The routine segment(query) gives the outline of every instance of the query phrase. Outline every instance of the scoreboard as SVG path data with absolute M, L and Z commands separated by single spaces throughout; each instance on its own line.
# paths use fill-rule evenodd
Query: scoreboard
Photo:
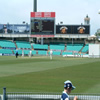
M 49 35 L 54 34 L 55 26 L 55 13 L 53 12 L 32 12 L 31 15 L 31 34 L 35 34 L 36 36 L 36 34 L 45 35 Z
M 74 35 L 80 35 L 78 34 L 85 35 L 89 35 L 90 33 L 90 25 L 81 25 L 83 24 L 79 25 L 55 25 L 55 12 L 31 12 L 30 28 L 32 38 L 33 37 L 54 37 L 54 35 L 58 35 L 58 34 L 62 35 L 66 35 L 67 37 L 67 33 L 69 35 L 73 34 Z
M 42 19 L 38 18 L 40 19 L 31 19 L 31 34 L 54 34 L 54 25 L 55 23 L 53 19 L 49 19 L 41 18 Z

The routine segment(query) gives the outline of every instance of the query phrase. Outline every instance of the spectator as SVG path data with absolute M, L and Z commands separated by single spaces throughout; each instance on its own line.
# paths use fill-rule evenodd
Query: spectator
M 71 81 L 68 80 L 64 82 L 64 90 L 61 97 L 61 100 L 69 100 L 69 94 L 72 92 L 70 91 L 76 88 L 72 85 Z M 75 96 L 73 100 L 78 100 L 76 96 Z

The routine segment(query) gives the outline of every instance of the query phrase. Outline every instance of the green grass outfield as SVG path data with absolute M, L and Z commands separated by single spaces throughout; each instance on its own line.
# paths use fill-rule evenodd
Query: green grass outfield
M 92 58 L 69 58 L 57 57 L 53 57 L 53 61 L 52 59 L 51 61 L 49 57 L 34 57 L 30 58 L 26 57 L 24 58 L 20 57 L 17 59 L 16 60 L 15 56 L 0 56 L 0 93 L 2 93 L 3 87 L 5 87 L 7 88 L 7 92 L 57 92 L 59 93 L 63 91 L 64 81 L 69 80 L 73 81 L 72 82 L 76 87 L 76 89 L 71 93 L 100 93 L 100 59 Z

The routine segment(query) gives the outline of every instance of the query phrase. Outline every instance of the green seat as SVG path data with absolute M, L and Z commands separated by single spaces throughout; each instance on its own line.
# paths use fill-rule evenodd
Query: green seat
M 28 42 L 21 41 L 23 42 L 19 41 L 16 41 L 16 44 L 18 48 L 26 48 L 31 49 L 31 44 Z
M 60 52 L 53 51 L 53 55 L 60 55 L 62 53 Z
M 38 55 L 47 55 L 47 51 L 39 51 L 38 49 Z
M 13 54 L 11 50 L 9 49 L 0 49 L 0 53 L 5 54 Z
M 6 41 L 8 40 L 4 41 L 6 40 L 0 40 L 0 47 L 11 48 L 16 48 L 15 44 L 11 41 Z
M 18 54 L 22 54 L 22 50 L 18 50 Z M 16 54 L 16 50 L 12 50 L 14 51 L 14 54 Z
M 63 45 L 50 45 L 50 49 L 55 50 L 64 50 L 65 48 L 65 46 Z
M 82 49 L 83 45 L 84 44 L 67 44 L 67 46 L 66 50 L 73 51 L 78 51 L 78 52 Z
M 82 50 L 82 52 L 87 52 L 89 49 L 89 47 L 87 43 Z
M 48 45 L 43 45 L 37 44 L 33 44 L 33 48 L 38 50 L 39 49 L 44 50 L 48 50 Z
M 74 53 L 70 52 L 63 52 L 62 55 L 72 55 Z
M 34 50 L 32 50 L 32 54 L 35 55 L 36 55 L 36 51 Z

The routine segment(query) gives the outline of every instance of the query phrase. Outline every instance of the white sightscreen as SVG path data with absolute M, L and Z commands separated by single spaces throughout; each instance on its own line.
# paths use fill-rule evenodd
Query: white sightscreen
M 89 44 L 89 57 L 100 57 L 100 45 L 98 44 Z

